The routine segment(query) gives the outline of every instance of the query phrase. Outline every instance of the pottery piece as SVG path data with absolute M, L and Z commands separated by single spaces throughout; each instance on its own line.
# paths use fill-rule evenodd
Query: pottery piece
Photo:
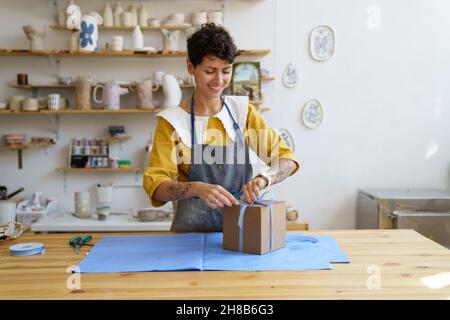
M 151 18 L 149 19 L 148 20 L 148 25 L 151 27 L 155 28 L 159 28 L 161 24 L 159 19 L 155 18 Z
M 80 34 L 79 41 L 79 50 L 89 52 L 95 51 L 98 47 L 98 26 L 103 23 L 103 19 L 100 14 L 95 12 L 91 12 L 82 17 Z
M 202 11 L 200 12 L 196 12 L 192 13 L 191 17 L 191 21 L 193 26 L 199 27 L 203 24 L 207 23 L 207 13 L 206 11 Z
M 25 98 L 24 96 L 11 96 L 9 102 L 9 109 L 12 110 L 18 111 L 19 110 L 22 108 L 22 103 Z
M 142 32 L 139 26 L 137 26 L 134 28 L 133 35 L 133 48 L 136 49 L 142 49 L 144 46 L 144 41 Z
M 161 29 L 161 31 L 163 38 L 163 51 L 178 51 L 178 42 L 180 34 L 180 30 L 173 30 L 173 31 L 166 29 Z
M 223 26 L 223 12 L 219 11 L 211 11 L 213 12 L 208 12 L 207 17 L 208 15 L 207 21 L 208 19 L 208 23 L 213 23 L 216 25 Z
M 177 106 L 180 104 L 182 97 L 182 92 L 177 79 L 175 76 L 169 74 L 165 74 L 163 77 L 162 84 L 164 97 L 164 101 L 163 108 L 168 108 L 173 106 Z
M 138 25 L 138 12 L 135 4 L 132 4 L 129 11 L 131 12 L 132 18 L 132 25 L 133 27 Z
M 88 77 L 78 77 L 76 81 L 75 82 L 75 99 L 76 103 L 75 108 L 78 109 L 90 109 L 91 107 L 90 97 L 92 81 L 92 78 Z
M 55 110 L 55 111 L 60 109 L 60 101 L 61 99 L 60 94 L 56 93 L 52 93 L 48 95 L 47 100 L 47 104 L 49 109 L 51 110 Z
M 119 87 L 121 86 L 115 81 L 106 81 L 108 82 L 97 84 L 95 87 L 93 93 L 94 102 L 102 104 L 105 109 L 116 110 L 120 110 L 120 96 L 128 93 L 128 89 Z M 97 98 L 97 92 L 100 87 L 103 91 L 102 97 L 99 101 Z
M 127 27 L 132 27 L 133 25 L 133 17 L 131 12 L 123 12 L 121 15 L 122 26 Z
M 113 36 L 111 42 L 110 50 L 118 52 L 123 51 L 123 37 L 121 36 Z
M 156 81 L 152 80 L 145 80 L 138 82 L 132 82 L 129 86 L 130 91 L 135 92 L 137 97 L 136 102 L 137 108 L 144 109 L 154 109 L 153 96 L 153 92 L 159 90 L 159 85 Z
M 38 26 L 26 25 L 22 27 L 30 43 L 29 47 L 31 51 L 32 50 L 44 50 L 44 39 L 46 34 L 47 28 L 44 26 Z
M 139 11 L 139 26 L 142 27 L 147 27 L 148 25 L 148 12 L 144 5 L 142 5 Z
M 22 110 L 25 111 L 38 111 L 39 109 L 39 100 L 36 98 L 28 98 L 22 101 Z
M 124 10 L 123 9 L 120 3 L 121 2 L 118 2 L 114 11 L 114 25 L 117 26 L 122 26 L 122 16 L 121 16 Z
M 70 3 L 66 9 L 66 13 L 67 17 L 66 22 L 66 27 L 70 30 L 80 30 L 81 26 L 81 10 L 79 6 L 75 5 L 73 0 L 71 0 Z
M 108 27 L 110 27 L 114 26 L 114 17 L 113 12 L 108 2 L 107 4 L 106 2 L 105 7 L 103 13 L 103 26 Z

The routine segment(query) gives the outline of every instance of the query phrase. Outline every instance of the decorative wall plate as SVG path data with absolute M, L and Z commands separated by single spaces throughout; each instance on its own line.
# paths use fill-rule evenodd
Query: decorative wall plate
M 295 151 L 295 146 L 294 139 L 290 132 L 286 129 L 282 128 L 278 129 L 277 130 L 281 137 L 292 151 Z
M 286 67 L 283 72 L 283 84 L 288 88 L 292 88 L 296 86 L 298 82 L 299 77 L 295 66 L 290 62 Z
M 323 109 L 319 101 L 315 99 L 310 99 L 312 100 L 307 101 L 303 109 L 302 118 L 303 122 L 305 126 L 311 129 L 317 128 L 321 123 L 323 119 L 324 115 Z
M 333 30 L 327 26 L 318 26 L 311 31 L 310 38 L 310 49 L 311 55 L 314 60 L 321 61 L 325 61 L 329 59 L 333 56 L 335 48 L 335 38 Z

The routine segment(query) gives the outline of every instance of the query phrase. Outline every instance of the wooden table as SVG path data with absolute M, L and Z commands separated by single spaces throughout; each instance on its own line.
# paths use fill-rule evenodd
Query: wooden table
M 330 235 L 335 237 L 340 245 L 351 260 L 350 264 L 333 264 L 333 270 L 302 271 L 205 271 L 159 272 L 101 274 L 80 274 L 80 289 L 76 289 L 73 275 L 66 273 L 68 266 L 78 264 L 90 247 L 82 247 L 82 255 L 77 256 L 68 244 L 68 240 L 74 234 L 25 234 L 21 238 L 0 243 L 0 299 L 180 299 L 450 299 L 450 284 L 441 288 L 430 288 L 421 281 L 432 279 L 428 277 L 450 271 L 450 251 L 415 232 L 411 230 L 334 230 L 332 231 L 303 231 L 302 233 L 312 235 Z M 9 245 L 21 242 L 41 242 L 47 246 L 46 254 L 24 257 L 9 256 Z M 93 242 L 100 240 L 105 233 L 93 234 Z

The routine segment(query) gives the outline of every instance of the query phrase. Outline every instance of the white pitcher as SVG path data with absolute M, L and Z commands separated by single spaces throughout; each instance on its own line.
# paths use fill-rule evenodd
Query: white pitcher
M 177 106 L 180 104 L 182 97 L 182 92 L 180 86 L 176 77 L 172 75 L 166 73 L 163 77 L 162 84 L 164 96 L 164 103 L 163 107 L 168 108 L 173 106 Z
M 121 88 L 119 84 L 114 81 L 106 81 L 108 82 L 98 84 L 94 87 L 93 96 L 94 101 L 103 105 L 105 109 L 116 110 L 120 110 L 120 96 L 128 93 L 128 89 L 124 88 Z M 98 101 L 96 93 L 99 88 L 102 88 L 103 90 L 102 98 Z
M 95 12 L 91 12 L 83 16 L 81 22 L 79 49 L 81 51 L 90 52 L 95 51 L 98 47 L 98 26 L 103 23 L 103 19 L 100 14 Z

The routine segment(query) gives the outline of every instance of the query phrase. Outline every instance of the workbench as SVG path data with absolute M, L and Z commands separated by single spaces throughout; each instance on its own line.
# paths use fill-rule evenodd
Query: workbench
M 351 261 L 343 264 L 333 264 L 333 270 L 302 271 L 200 271 L 125 273 L 101 274 L 73 274 L 67 273 L 70 267 L 78 264 L 92 247 L 83 246 L 81 255 L 76 255 L 67 242 L 75 234 L 24 234 L 19 239 L 0 242 L 0 299 L 253 299 L 450 299 L 450 283 L 430 286 L 430 277 L 450 271 L 450 251 L 416 232 L 412 230 L 357 230 L 301 231 L 307 235 L 333 235 Z M 27 242 L 41 242 L 47 247 L 45 254 L 22 257 L 9 256 L 9 247 L 14 244 Z M 125 233 L 92 233 L 94 243 L 106 235 Z M 161 232 L 148 233 L 131 234 L 166 234 Z

